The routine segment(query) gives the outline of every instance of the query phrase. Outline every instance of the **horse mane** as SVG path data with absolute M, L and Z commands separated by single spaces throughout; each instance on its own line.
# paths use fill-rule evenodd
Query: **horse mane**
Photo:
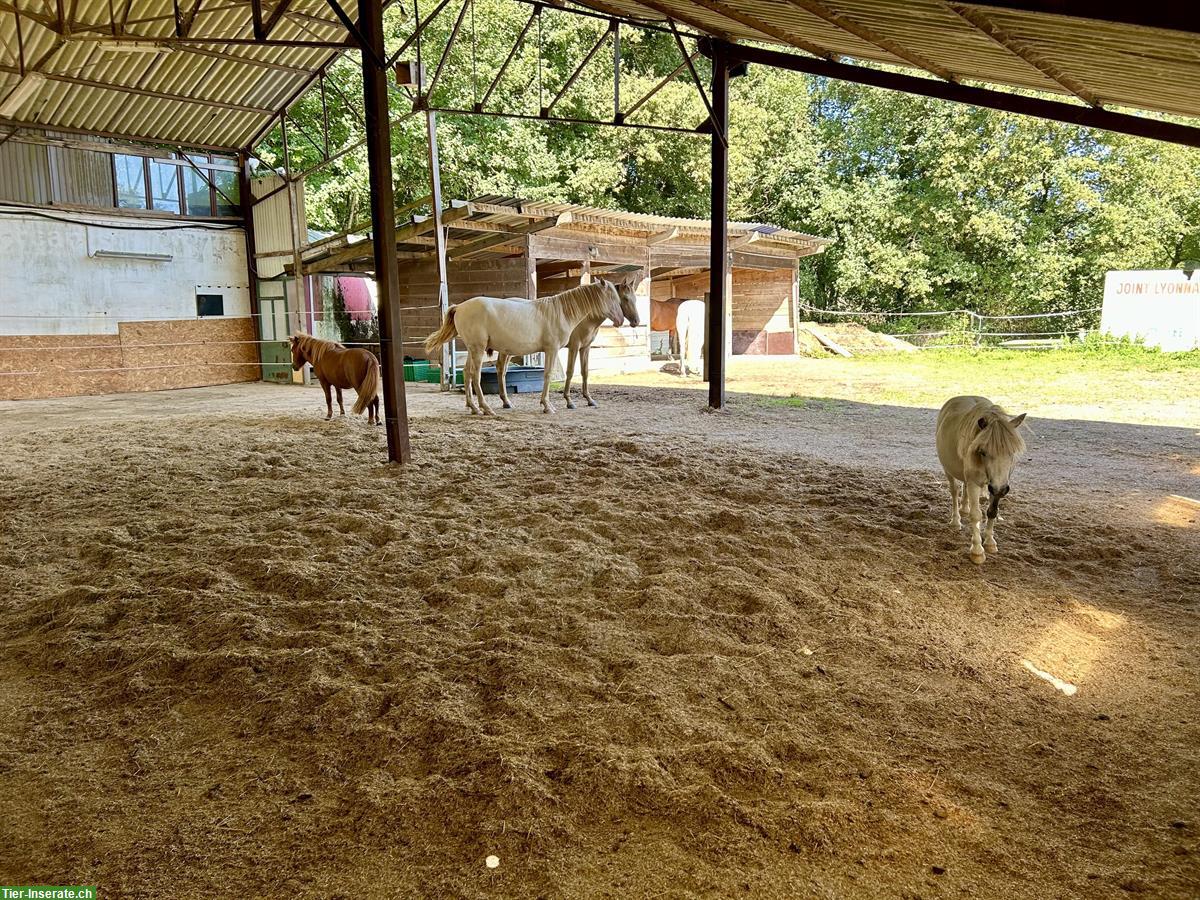
M 315 365 L 329 350 L 342 350 L 346 349 L 341 343 L 317 338 L 304 332 L 297 332 L 293 335 L 298 341 L 302 353 L 309 362 Z
M 607 288 L 611 286 L 608 282 L 601 280 L 592 283 L 578 286 L 548 297 L 540 298 L 533 302 L 545 304 L 554 304 L 560 306 L 569 317 L 608 317 L 614 305 L 607 295 Z
M 1000 406 L 993 405 L 984 411 L 984 416 L 988 421 L 987 427 L 980 429 L 970 443 L 968 452 L 973 453 L 981 449 L 991 456 L 1015 456 L 1025 451 L 1027 445 L 1016 427 L 1012 424 L 1008 415 Z

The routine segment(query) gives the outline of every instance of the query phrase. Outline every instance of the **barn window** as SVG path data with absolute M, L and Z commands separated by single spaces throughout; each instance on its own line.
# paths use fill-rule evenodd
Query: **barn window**
M 197 311 L 197 317 L 221 316 L 224 315 L 222 294 L 197 293 L 196 297 Z
M 189 216 L 239 216 L 240 212 L 236 159 L 200 154 L 157 159 L 115 154 L 113 160 L 116 207 L 132 209 L 149 209 Z
M 146 176 L 143 156 L 113 155 L 117 207 L 119 208 L 148 209 Z
M 237 173 L 231 171 L 214 169 L 212 173 L 213 180 L 216 187 L 216 214 L 220 216 L 236 216 L 240 214 L 240 208 L 236 205 L 239 201 Z
M 189 158 L 197 167 L 185 166 L 182 170 L 183 185 L 187 215 L 196 216 L 208 216 L 212 214 L 212 188 L 209 182 L 197 169 L 201 163 L 207 162 L 207 158 L 203 156 Z

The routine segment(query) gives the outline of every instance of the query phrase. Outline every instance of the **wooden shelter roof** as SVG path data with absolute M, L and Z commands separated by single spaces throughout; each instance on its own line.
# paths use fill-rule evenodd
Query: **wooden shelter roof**
M 447 232 L 447 259 L 481 259 L 525 255 L 527 237 L 551 238 L 584 252 L 592 246 L 598 259 L 612 257 L 614 248 L 643 253 L 691 252 L 706 258 L 710 232 L 709 220 L 633 213 L 575 204 L 529 201 L 518 198 L 489 195 L 469 201 L 454 201 L 441 213 Z M 731 249 L 790 261 L 822 251 L 830 240 L 764 223 L 731 222 L 728 231 Z M 301 251 L 305 272 L 369 271 L 373 266 L 374 243 L 364 235 L 341 234 L 316 242 Z M 398 228 L 396 248 L 402 260 L 434 259 L 433 216 L 416 215 Z M 544 252 L 538 255 L 543 259 L 556 258 Z M 571 261 L 577 257 L 566 255 L 562 261 Z

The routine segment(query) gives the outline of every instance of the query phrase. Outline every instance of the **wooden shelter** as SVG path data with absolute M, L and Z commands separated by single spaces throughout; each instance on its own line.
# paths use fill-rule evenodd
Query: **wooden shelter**
M 594 369 L 627 370 L 650 365 L 649 299 L 682 297 L 703 298 L 708 293 L 710 227 L 707 220 L 640 214 L 573 204 L 528 201 L 513 197 L 485 196 L 469 201 L 455 201 L 441 212 L 445 230 L 449 302 L 454 303 L 481 294 L 533 298 L 554 294 L 594 277 L 615 276 L 637 280 L 643 321 L 639 328 L 604 328 L 593 348 Z M 731 298 L 727 326 L 733 353 L 795 353 L 797 312 L 797 274 L 800 258 L 821 252 L 829 240 L 767 224 L 732 222 L 728 228 L 727 278 Z M 440 325 L 439 282 L 431 216 L 414 216 L 396 232 L 401 306 L 404 310 L 406 356 L 425 356 L 421 341 Z M 376 248 L 368 237 L 339 235 L 301 250 L 303 274 L 371 271 Z

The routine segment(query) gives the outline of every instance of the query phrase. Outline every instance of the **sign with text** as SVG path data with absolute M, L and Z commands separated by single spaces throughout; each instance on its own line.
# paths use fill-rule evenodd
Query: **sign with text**
M 1179 270 L 1140 270 L 1136 271 L 1110 271 L 1106 274 L 1101 323 L 1101 331 L 1119 337 L 1140 337 L 1146 344 L 1168 352 L 1187 351 L 1200 348 L 1200 269 L 1190 276 Z

